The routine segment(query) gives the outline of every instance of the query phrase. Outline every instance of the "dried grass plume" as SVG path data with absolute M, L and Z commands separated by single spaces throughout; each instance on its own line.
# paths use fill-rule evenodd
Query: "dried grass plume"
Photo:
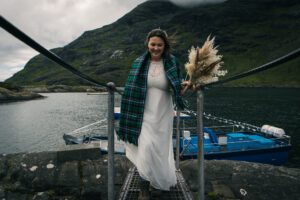
M 201 48 L 197 47 L 198 48 L 192 47 L 189 51 L 189 62 L 186 63 L 185 66 L 187 73 L 189 76 L 189 80 L 192 85 L 201 85 L 209 83 L 218 81 L 219 76 L 224 76 L 227 72 L 227 70 L 221 70 L 220 67 L 221 69 L 223 63 L 222 59 L 222 55 L 218 55 L 217 52 L 218 53 L 217 47 L 214 47 L 214 40 L 215 38 L 210 39 L 209 35 L 207 39 Z

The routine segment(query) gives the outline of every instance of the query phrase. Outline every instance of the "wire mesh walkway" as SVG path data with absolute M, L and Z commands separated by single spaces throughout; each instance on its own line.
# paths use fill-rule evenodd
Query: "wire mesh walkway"
M 173 186 L 170 191 L 160 191 L 150 187 L 150 199 L 153 200 L 167 200 L 171 199 L 180 200 L 193 200 L 192 195 L 184 179 L 180 170 L 177 170 L 176 173 L 177 180 L 177 184 L 174 188 Z M 137 170 L 136 167 L 131 167 L 133 168 L 130 168 L 126 178 L 120 192 L 119 200 L 133 200 L 138 199 L 138 197 L 140 190 L 139 182 L 140 178 Z

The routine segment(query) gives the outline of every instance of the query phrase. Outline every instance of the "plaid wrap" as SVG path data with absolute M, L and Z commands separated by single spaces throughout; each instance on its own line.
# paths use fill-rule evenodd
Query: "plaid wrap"
M 148 72 L 150 61 L 150 55 L 148 52 L 143 55 L 135 60 L 133 63 L 127 79 L 122 97 L 121 104 L 121 111 L 118 135 L 119 139 L 133 144 L 138 146 L 138 140 L 140 133 L 143 121 L 144 107 L 147 91 L 147 82 Z M 173 99 L 176 104 L 178 108 L 183 109 L 184 105 L 183 101 L 180 95 L 181 87 L 181 81 L 180 70 L 178 65 L 174 56 L 168 55 L 163 57 L 164 68 L 166 73 L 167 78 L 171 87 L 173 91 Z

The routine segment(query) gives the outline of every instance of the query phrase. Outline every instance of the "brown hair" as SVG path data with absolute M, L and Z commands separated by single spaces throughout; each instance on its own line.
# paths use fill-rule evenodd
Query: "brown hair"
M 165 45 L 163 54 L 169 54 L 170 48 L 170 42 L 168 38 L 168 36 L 166 32 L 166 31 L 163 30 L 159 28 L 158 29 L 154 29 L 149 32 L 146 38 L 145 42 L 146 48 L 148 45 L 148 43 L 151 37 L 157 37 L 161 38 L 164 42 Z

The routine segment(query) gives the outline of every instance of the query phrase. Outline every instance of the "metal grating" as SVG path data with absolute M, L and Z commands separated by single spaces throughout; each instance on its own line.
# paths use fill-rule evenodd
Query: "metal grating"
M 171 199 L 178 200 L 193 200 L 192 195 L 187 185 L 186 184 L 184 179 L 180 170 L 176 170 L 177 181 L 177 185 L 173 187 L 172 187 L 170 191 L 163 191 L 157 190 L 151 187 L 150 188 L 150 195 L 151 193 L 150 199 L 153 200 L 167 200 Z M 119 200 L 133 200 L 138 199 L 140 189 L 139 184 L 139 180 L 140 180 L 138 171 L 137 171 L 136 167 L 131 167 L 133 168 L 130 168 L 126 178 L 120 192 Z

